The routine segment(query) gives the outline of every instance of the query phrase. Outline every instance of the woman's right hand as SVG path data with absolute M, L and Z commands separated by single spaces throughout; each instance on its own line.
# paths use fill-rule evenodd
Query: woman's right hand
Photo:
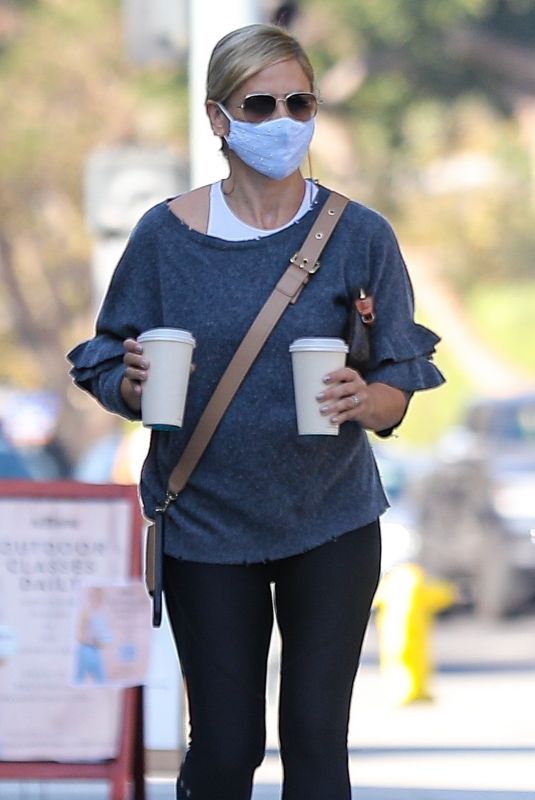
M 125 367 L 120 389 L 122 398 L 126 405 L 134 412 L 139 412 L 141 408 L 142 383 L 147 380 L 148 375 L 149 363 L 144 357 L 142 345 L 134 339 L 129 338 L 124 341 L 123 346 L 125 351 L 123 362 Z

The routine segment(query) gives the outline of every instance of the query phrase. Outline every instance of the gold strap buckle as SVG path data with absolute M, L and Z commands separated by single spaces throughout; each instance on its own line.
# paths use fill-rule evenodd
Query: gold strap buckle
M 290 262 L 295 265 L 304 270 L 310 274 L 314 274 L 318 270 L 320 266 L 320 260 L 316 261 L 313 265 L 310 265 L 308 258 L 304 257 L 298 252 L 291 257 Z

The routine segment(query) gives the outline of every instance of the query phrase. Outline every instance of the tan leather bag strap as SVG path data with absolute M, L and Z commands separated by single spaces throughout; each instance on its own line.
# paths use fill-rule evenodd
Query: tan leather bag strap
M 342 195 L 332 192 L 327 199 L 316 221 L 301 248 L 290 260 L 290 264 L 249 329 L 226 369 L 199 420 L 176 466 L 170 475 L 165 503 L 158 509 L 164 511 L 184 488 L 235 394 L 274 327 L 289 304 L 295 302 L 312 274 L 320 267 L 319 258 L 349 200 Z

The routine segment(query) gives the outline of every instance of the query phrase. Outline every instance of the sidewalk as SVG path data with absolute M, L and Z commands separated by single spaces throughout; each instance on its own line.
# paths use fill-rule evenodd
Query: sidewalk
M 356 687 L 350 729 L 350 763 L 354 800 L 535 800 L 535 726 L 532 721 L 535 704 L 535 683 L 533 671 L 509 671 L 491 672 L 455 671 L 439 673 L 434 679 L 435 702 L 394 709 L 386 703 L 379 673 L 374 663 L 363 663 Z M 18 784 L 0 783 L 0 800 L 108 800 L 105 783 L 65 783 Z M 253 800 L 280 800 L 280 764 L 274 748 L 273 718 L 268 729 L 270 752 L 257 773 Z M 147 800 L 174 800 L 174 779 L 171 775 L 160 778 L 152 776 L 147 780 Z
M 441 629 L 439 642 L 442 667 L 433 680 L 434 702 L 395 708 L 388 704 L 377 666 L 375 637 L 371 630 L 355 689 L 349 734 L 350 764 L 354 800 L 535 800 L 535 657 L 535 640 L 528 619 L 525 626 L 514 628 L 516 640 L 512 642 L 511 635 L 500 634 L 499 650 L 495 642 L 478 634 L 478 629 L 470 625 L 459 635 L 454 625 Z M 93 783 L 49 784 L 18 784 L 0 783 L 0 800 L 107 800 L 106 785 Z M 276 703 L 274 695 L 276 666 L 273 662 L 268 689 L 268 755 L 257 773 L 253 800 L 280 800 L 280 764 L 276 752 Z M 150 776 L 147 782 L 147 800 L 174 800 L 174 778 Z M 492 660 L 483 657 L 489 645 L 499 656 Z M 512 658 L 513 651 L 519 653 L 516 662 Z M 507 657 L 507 663 L 499 661 L 500 656 Z
M 355 686 L 349 732 L 350 766 L 354 798 L 360 800 L 483 800 L 535 800 L 535 724 L 532 717 L 535 704 L 535 641 L 530 620 L 492 635 L 473 621 L 455 621 L 440 626 L 437 639 L 438 662 L 442 665 L 431 683 L 435 701 L 398 708 L 391 706 L 385 696 L 384 685 L 377 666 L 377 640 L 373 625 L 368 632 L 362 663 Z M 277 758 L 270 756 L 258 770 L 255 800 L 279 800 L 280 768 Z M 273 715 L 268 720 L 268 747 L 276 751 L 276 719 Z M 269 707 L 272 713 L 276 705 L 272 702 Z
M 518 792 L 510 790 L 499 791 L 487 790 L 460 790 L 413 788 L 388 788 L 376 786 L 372 787 L 354 787 L 353 792 L 353 800 L 532 800 L 535 796 L 534 792 Z M 105 784 L 97 783 L 84 785 L 80 783 L 72 784 L 12 784 L 2 783 L 0 787 L 0 799 L 5 800 L 107 800 L 107 790 Z M 169 779 L 164 781 L 148 780 L 146 800 L 174 800 L 174 781 Z M 280 789 L 278 785 L 270 784 L 259 784 L 255 788 L 252 800 L 280 800 Z

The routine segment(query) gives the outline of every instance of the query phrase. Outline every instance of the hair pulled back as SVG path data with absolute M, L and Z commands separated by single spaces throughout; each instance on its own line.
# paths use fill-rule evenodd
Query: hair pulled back
M 206 91 L 206 98 L 225 104 L 238 87 L 259 71 L 278 62 L 291 59 L 297 59 L 314 90 L 314 75 L 313 68 L 307 55 L 297 40 L 281 27 L 268 24 L 253 24 L 238 29 L 227 34 L 215 45 L 208 65 Z

